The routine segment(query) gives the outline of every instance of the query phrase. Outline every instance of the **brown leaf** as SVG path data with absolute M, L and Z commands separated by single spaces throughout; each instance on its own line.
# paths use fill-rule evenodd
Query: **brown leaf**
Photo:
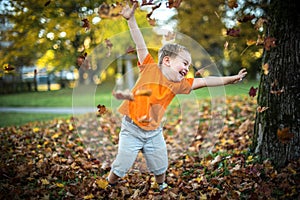
M 239 37 L 240 35 L 240 29 L 237 29 L 231 28 L 227 30 L 226 34 L 233 37 Z
M 250 21 L 255 18 L 255 15 L 245 15 L 241 18 L 237 20 L 240 22 L 241 22 L 241 23 Z
M 9 72 L 10 71 L 14 71 L 12 70 L 16 69 L 9 64 L 4 64 L 3 66 L 3 70 Z
M 127 89 L 127 90 L 122 91 L 122 90 L 113 91 L 113 93 L 112 93 L 115 98 L 119 100 L 128 100 L 132 101 L 134 100 L 134 96 L 131 91 Z
M 237 8 L 238 7 L 237 0 L 228 0 L 228 3 L 227 4 L 229 8 L 234 9 L 232 8 Z
M 270 92 L 271 94 L 280 95 L 285 91 L 283 86 L 282 88 L 278 90 L 273 90 L 273 88 Z
M 264 107 L 258 106 L 257 109 L 258 112 L 261 113 L 268 109 L 270 107 Z
M 277 136 L 279 141 L 283 143 L 288 143 L 294 136 L 294 134 L 290 132 L 290 128 L 289 127 L 285 127 L 287 128 L 279 129 L 277 131 Z
M 263 27 L 264 23 L 265 23 L 269 22 L 267 20 L 263 18 L 259 18 L 255 24 L 255 29 L 257 30 Z
M 51 0 L 48 0 L 44 5 L 46 8 L 51 2 Z
M 111 52 L 113 45 L 109 39 L 105 39 L 106 48 L 108 49 L 108 53 L 106 55 L 108 58 L 111 54 Z
M 264 46 L 267 51 L 269 51 L 272 47 L 276 47 L 275 41 L 277 40 L 273 37 L 266 37 L 264 41 Z
M 107 109 L 106 109 L 105 105 L 98 104 L 100 105 L 97 106 L 98 112 L 100 115 L 107 113 Z
M 135 91 L 134 95 L 137 96 L 151 96 L 152 94 L 152 90 L 146 89 L 139 89 Z
M 167 4 L 167 8 L 179 8 L 180 4 L 181 4 L 182 0 L 168 0 Z
M 82 27 L 85 28 L 86 31 L 90 29 L 90 25 L 89 20 L 85 18 L 85 19 L 82 20 L 83 24 Z
M 153 0 L 149 0 L 149 1 L 146 0 L 142 0 L 142 2 L 141 6 L 145 6 L 150 5 L 151 6 L 155 5 L 153 2 Z
M 259 34 L 256 42 L 256 44 L 257 46 L 265 44 L 264 43 L 264 38 L 260 35 Z
M 154 19 L 147 18 L 148 21 L 151 26 L 155 26 L 156 24 L 156 20 Z
M 106 3 L 104 2 L 99 6 L 98 10 L 98 14 L 100 18 L 110 18 L 110 6 Z
M 164 36 L 166 41 L 171 41 L 175 39 L 176 35 L 176 33 L 172 33 L 171 31 L 167 31 L 169 32 L 165 35 Z
M 269 64 L 267 63 L 265 63 L 262 67 L 264 75 L 268 75 L 269 71 Z
M 134 53 L 136 50 L 134 47 L 130 46 L 126 49 L 126 52 L 127 54 Z
M 255 97 L 258 89 L 259 88 L 255 88 L 252 86 L 249 91 L 249 96 L 251 97 Z

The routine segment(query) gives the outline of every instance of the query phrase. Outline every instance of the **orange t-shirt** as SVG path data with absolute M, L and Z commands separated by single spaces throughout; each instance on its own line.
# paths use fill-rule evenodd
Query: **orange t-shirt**
M 192 84 L 195 78 L 185 78 L 179 82 L 173 82 L 168 80 L 162 73 L 159 67 L 150 54 L 149 53 L 141 65 L 139 62 L 138 64 L 140 71 L 139 77 L 135 85 L 132 90 L 133 94 L 140 89 L 144 89 L 151 90 L 152 94 L 149 96 L 135 96 L 133 101 L 124 100 L 118 109 L 121 114 L 126 115 L 132 119 L 139 127 L 145 130 L 155 130 L 160 126 L 161 120 L 168 106 L 176 94 L 186 94 L 190 93 Z

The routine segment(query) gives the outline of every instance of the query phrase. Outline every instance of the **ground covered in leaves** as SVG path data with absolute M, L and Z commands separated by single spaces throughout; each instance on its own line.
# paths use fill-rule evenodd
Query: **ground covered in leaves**
M 87 115 L 81 118 L 73 117 L 67 120 L 53 120 L 46 123 L 33 122 L 22 126 L 16 126 L 1 128 L 0 143 L 1 141 L 0 194 L 0 199 L 161 199 L 299 199 L 300 187 L 300 161 L 293 161 L 282 169 L 275 169 L 269 161 L 259 162 L 257 157 L 248 150 L 251 144 L 256 109 L 257 105 L 254 101 L 248 98 L 229 97 L 226 101 L 226 109 L 211 108 L 210 100 L 201 100 L 197 106 L 193 103 L 186 103 L 185 112 L 178 108 L 174 108 L 168 111 L 168 119 L 164 124 L 166 142 L 168 146 L 170 161 L 167 177 L 168 189 L 162 192 L 159 191 L 151 173 L 147 171 L 143 157 L 139 155 L 135 164 L 126 176 L 113 188 L 107 186 L 106 178 L 110 169 L 110 165 L 116 154 L 118 135 L 120 128 L 120 117 L 111 113 L 95 118 L 93 114 Z

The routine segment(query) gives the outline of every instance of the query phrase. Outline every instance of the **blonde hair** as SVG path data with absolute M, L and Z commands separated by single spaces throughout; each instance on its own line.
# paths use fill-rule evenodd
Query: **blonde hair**
M 186 47 L 185 47 L 181 45 L 172 43 L 167 43 L 169 44 L 166 44 L 159 50 L 158 55 L 158 62 L 159 60 L 158 64 L 161 65 L 164 57 L 167 56 L 171 57 L 173 58 L 177 56 L 179 52 L 184 51 L 190 52 L 189 51 Z

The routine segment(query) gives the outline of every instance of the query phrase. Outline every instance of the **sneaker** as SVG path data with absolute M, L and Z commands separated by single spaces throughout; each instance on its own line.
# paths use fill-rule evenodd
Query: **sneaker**
M 117 185 L 118 183 L 119 182 L 113 183 L 113 184 L 108 181 L 108 178 L 106 178 L 106 180 L 108 183 L 108 187 L 113 187 Z
M 164 182 L 162 184 L 158 184 L 159 186 L 159 190 L 162 191 L 169 186 L 168 185 L 168 184 Z

